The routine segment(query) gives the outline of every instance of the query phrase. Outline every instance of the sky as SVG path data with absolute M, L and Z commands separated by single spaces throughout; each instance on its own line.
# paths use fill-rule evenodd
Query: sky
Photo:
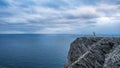
M 120 0 L 0 0 L 0 34 L 92 34 L 90 33 L 95 32 L 98 34 L 112 34 L 110 35 L 119 34 L 120 36 Z

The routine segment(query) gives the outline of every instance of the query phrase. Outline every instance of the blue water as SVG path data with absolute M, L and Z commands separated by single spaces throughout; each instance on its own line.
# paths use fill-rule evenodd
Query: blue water
M 80 36 L 78 35 L 51 35 L 53 34 L 49 35 L 29 34 L 17 34 L 19 35 L 13 34 L 1 34 L 0 37 L 0 65 L 5 66 L 11 68 L 63 68 L 67 57 L 68 52 L 70 45 L 71 42 L 75 39 L 77 39 L 75 38 Z

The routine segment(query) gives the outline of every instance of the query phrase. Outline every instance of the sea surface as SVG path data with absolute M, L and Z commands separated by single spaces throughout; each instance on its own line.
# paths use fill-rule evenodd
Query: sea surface
M 81 35 L 67 35 L 57 34 L 59 35 L 51 34 L 1 34 L 0 37 L 0 65 L 4 67 L 13 68 L 64 68 L 64 64 L 65 64 L 68 52 L 71 42 L 75 39 Z
M 0 66 L 4 67 L 13 68 L 64 68 L 64 65 L 66 61 L 68 52 L 70 47 L 70 45 L 74 39 L 75 40 L 77 37 L 84 36 L 82 35 L 60 34 L 55 35 L 57 34 L 0 34 Z M 116 35 L 114 36 L 120 37 L 120 35 Z M 105 36 L 104 34 L 103 36 Z M 108 36 L 107 34 L 106 36 Z

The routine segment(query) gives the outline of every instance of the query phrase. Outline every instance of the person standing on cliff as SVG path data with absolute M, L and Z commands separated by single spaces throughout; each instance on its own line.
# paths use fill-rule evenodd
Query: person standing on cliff
M 93 36 L 96 36 L 95 32 L 93 32 Z

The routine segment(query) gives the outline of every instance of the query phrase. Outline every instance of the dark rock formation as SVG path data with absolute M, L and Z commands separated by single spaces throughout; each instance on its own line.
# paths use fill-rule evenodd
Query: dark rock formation
M 77 38 L 71 45 L 70 50 L 68 55 L 68 59 L 65 65 L 65 68 L 120 68 L 120 38 L 114 37 L 80 37 L 82 38 Z

